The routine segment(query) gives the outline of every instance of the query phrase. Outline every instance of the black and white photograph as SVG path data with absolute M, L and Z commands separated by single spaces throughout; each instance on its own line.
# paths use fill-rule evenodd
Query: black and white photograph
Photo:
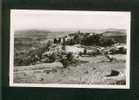
M 128 11 L 91 11 L 69 10 L 26 10 L 12 9 L 10 12 L 10 50 L 9 79 L 9 83 L 11 87 L 57 87 L 64 88 L 62 87 L 71 88 L 101 88 L 124 89 L 130 89 L 130 33 L 131 13 Z

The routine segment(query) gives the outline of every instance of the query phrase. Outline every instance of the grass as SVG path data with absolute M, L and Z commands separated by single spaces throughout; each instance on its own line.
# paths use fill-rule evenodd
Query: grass
M 50 63 L 43 63 L 32 65 L 28 64 L 25 66 L 17 66 L 15 63 L 14 72 L 14 82 L 17 83 L 46 83 L 73 84 L 116 84 L 121 85 L 126 84 L 125 81 L 126 77 L 124 76 L 118 76 L 106 78 L 106 75 L 109 75 L 111 72 L 111 70 L 115 70 L 120 72 L 121 73 L 125 74 L 124 72 L 126 68 L 125 63 L 125 55 L 117 54 L 112 56 L 117 59 L 115 61 L 109 62 L 107 58 L 106 57 L 102 55 L 92 56 L 81 56 L 78 58 L 78 62 L 76 61 L 75 60 L 76 64 L 69 64 L 68 67 L 63 68 L 62 62 L 61 64 L 60 62 L 58 63 L 54 62 Z M 39 51 L 40 50 L 44 48 L 44 44 L 50 39 L 52 39 L 56 37 L 55 33 L 42 34 L 47 36 L 46 37 L 41 34 L 40 36 L 37 34 L 33 35 L 33 37 L 19 37 L 19 36 L 15 38 L 15 52 L 14 59 L 25 59 L 30 62 L 29 59 L 33 58 L 32 57 L 28 59 L 27 60 L 29 51 L 32 55 L 36 55 Z M 86 48 L 90 50 L 90 49 L 95 51 L 97 47 L 93 46 L 78 46 L 81 47 Z M 67 33 L 56 33 L 58 34 L 57 37 L 59 36 L 63 36 Z M 120 41 L 124 38 L 122 38 L 118 41 Z
M 119 80 L 125 80 L 125 78 L 121 77 L 120 76 L 117 80 L 116 78 L 114 79 L 110 77 L 111 78 L 107 79 L 104 77 L 109 74 L 110 74 L 111 70 L 111 69 L 116 70 L 117 70 L 123 73 L 125 69 L 125 63 L 121 61 L 113 62 L 101 62 L 101 59 L 103 59 L 103 56 L 99 56 L 97 57 L 85 57 L 80 58 L 81 60 L 85 62 L 86 63 L 77 63 L 79 64 L 75 66 L 71 66 L 67 68 L 61 68 L 59 69 L 55 68 L 54 67 L 55 71 L 51 70 L 47 70 L 49 66 L 47 64 L 43 64 L 35 65 L 39 67 L 38 68 L 34 66 L 30 66 L 30 69 L 26 70 L 18 71 L 16 69 L 21 68 L 17 67 L 15 68 L 16 72 L 14 73 L 15 75 L 14 82 L 19 83 L 17 82 L 26 83 L 48 83 L 71 84 L 121 84 L 125 83 Z M 97 62 L 92 62 L 95 61 Z M 45 67 L 40 67 L 43 66 Z M 26 68 L 25 66 L 24 68 Z

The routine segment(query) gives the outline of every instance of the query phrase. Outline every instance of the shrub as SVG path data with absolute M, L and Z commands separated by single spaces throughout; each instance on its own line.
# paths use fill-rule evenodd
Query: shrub
M 42 55 L 45 51 L 48 51 L 50 46 L 52 45 L 51 41 L 47 41 L 49 42 L 45 45 L 44 45 L 37 49 L 32 49 L 23 53 L 24 52 L 19 51 L 21 52 L 15 53 L 14 60 L 14 65 L 17 66 L 25 66 L 33 64 L 35 64 L 40 61 L 41 61 Z M 55 57 L 50 57 L 50 61 L 53 61 L 53 58 Z
M 83 53 L 84 54 L 88 53 L 87 52 L 87 49 L 85 47 Z
M 124 47 L 120 47 L 118 51 L 118 52 L 122 54 L 126 54 L 126 49 Z
M 74 58 L 73 53 L 69 52 L 70 53 L 63 52 L 62 56 L 61 54 L 60 57 L 59 61 L 63 64 L 64 68 L 68 67 L 71 63 L 72 64 L 76 63 L 76 59 Z
M 86 45 L 99 45 L 99 41 L 101 37 L 102 36 L 100 36 L 96 34 L 94 35 L 85 37 L 81 40 L 81 44 Z
M 31 57 L 27 56 L 29 57 L 23 57 L 19 56 L 21 57 L 16 57 L 14 60 L 14 65 L 17 66 L 26 66 L 31 64 L 32 62 L 32 61 Z
M 113 48 L 109 50 L 110 54 L 126 54 L 126 48 L 122 47 L 118 48 Z
M 48 56 L 49 61 L 50 63 L 55 61 L 56 59 L 55 60 L 56 56 L 53 52 L 50 56 Z
M 120 80 L 115 82 L 117 83 L 115 84 L 120 85 L 125 85 L 126 84 L 126 80 Z
M 103 47 L 108 46 L 112 46 L 114 43 L 115 42 L 111 39 L 101 38 L 99 44 L 101 46 L 105 46 Z
M 81 57 L 83 54 L 83 52 L 80 51 L 79 54 Z

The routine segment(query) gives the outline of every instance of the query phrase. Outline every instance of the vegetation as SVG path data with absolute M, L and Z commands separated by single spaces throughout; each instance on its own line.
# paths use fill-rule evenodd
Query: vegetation
M 30 31 L 31 32 L 27 35 L 26 35 L 15 37 L 14 63 L 15 67 L 14 71 L 16 71 L 15 75 L 14 76 L 14 82 L 31 83 L 56 83 L 71 83 L 82 84 L 80 83 L 87 84 L 109 84 L 126 85 L 125 76 L 121 75 L 121 71 L 124 74 L 125 66 L 125 55 L 126 57 L 125 39 L 126 38 L 124 35 L 120 35 L 118 39 L 118 34 L 112 35 L 114 36 L 110 35 L 105 36 L 104 34 L 88 33 L 83 33 L 79 31 L 74 33 L 60 33 L 46 34 L 45 36 L 45 32 L 41 34 L 37 30 L 38 34 Z M 111 72 L 109 71 L 112 70 L 111 69 L 116 71 Z M 27 72 L 31 69 L 30 73 Z M 28 35 L 31 33 L 33 33 L 32 35 Z M 105 77 L 108 76 L 109 75 L 109 77 Z M 40 37 L 39 34 L 41 35 Z M 75 66 L 77 67 L 72 67 Z M 16 72 L 19 71 L 18 73 Z
M 120 48 L 115 49 L 117 48 L 113 48 L 109 50 L 110 54 L 126 54 L 126 48 L 122 47 L 118 47 Z
M 112 38 L 107 38 L 102 35 L 104 34 L 86 33 L 82 33 L 79 31 L 76 33 L 72 33 L 62 37 L 53 38 L 53 40 L 48 40 L 48 42 L 42 45 L 39 41 L 43 41 L 38 37 L 39 38 L 22 37 L 24 38 L 15 38 L 15 49 L 14 62 L 15 66 L 23 66 L 30 65 L 43 62 L 48 63 L 59 61 L 63 64 L 64 67 L 66 67 L 76 61 L 73 53 L 69 52 L 66 52 L 66 45 L 73 45 L 78 44 L 86 46 L 93 46 L 106 47 L 110 47 L 116 43 L 116 41 Z M 121 48 L 115 49 L 116 48 L 112 49 L 109 50 L 110 54 L 124 54 L 126 53 L 126 49 L 122 47 Z M 87 48 L 84 48 L 84 52 L 79 52 L 80 57 L 82 55 L 90 55 L 95 56 L 101 53 L 100 52 L 98 49 L 97 52 L 88 52 Z M 60 45 L 60 50 L 50 50 L 53 49 L 57 49 L 57 44 L 58 45 Z M 44 56 L 43 53 L 47 53 L 48 54 Z M 43 37 L 45 37 L 41 35 L 41 39 Z M 56 44 L 55 48 L 54 45 L 54 44 Z M 43 39 L 44 41 L 44 38 Z
M 42 55 L 43 52 L 48 51 L 51 44 L 49 40 L 47 44 L 42 46 L 43 47 L 39 47 L 34 49 L 29 49 L 28 51 L 26 50 L 23 52 L 19 50 L 15 49 L 14 62 L 15 65 L 18 66 L 24 66 L 28 65 L 35 64 L 41 59 Z

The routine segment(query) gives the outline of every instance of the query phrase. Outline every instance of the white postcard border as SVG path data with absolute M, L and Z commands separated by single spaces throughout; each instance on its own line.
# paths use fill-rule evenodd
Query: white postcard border
M 50 87 L 54 88 L 52 87 L 59 88 L 94 88 L 111 89 L 130 89 L 130 66 L 131 68 L 130 61 L 130 41 L 131 37 L 130 39 L 131 34 L 130 36 L 131 30 L 130 31 L 131 27 L 131 12 L 127 11 L 129 12 L 125 11 L 125 12 L 123 10 L 123 13 L 126 13 L 128 14 L 130 22 L 129 24 L 130 24 L 127 31 L 127 49 L 128 47 L 127 51 L 126 70 L 126 85 L 94 85 L 88 84 L 90 85 L 86 84 L 39 84 L 35 83 L 37 84 L 27 83 L 14 83 L 13 81 L 14 77 L 13 75 L 14 63 L 14 59 L 13 61 L 14 57 L 14 27 L 12 27 L 12 25 L 14 21 L 12 20 L 12 16 L 14 15 L 11 15 L 17 11 L 21 11 L 24 12 L 29 11 L 30 13 L 36 11 L 34 10 L 23 10 L 15 9 L 11 9 L 10 14 L 10 51 L 9 49 L 10 53 L 9 60 L 10 60 L 9 67 L 9 86 L 12 87 Z M 87 12 L 85 13 L 90 12 L 94 12 L 98 13 L 98 12 L 102 13 L 106 12 L 115 13 L 119 13 L 117 12 L 122 13 L 119 11 L 74 11 L 66 10 L 68 11 L 64 10 L 65 11 L 59 10 L 36 10 L 39 11 L 47 11 L 51 12 L 52 11 L 57 13 L 58 12 L 62 13 L 62 12 L 64 13 L 69 12 L 75 14 L 77 12 Z

